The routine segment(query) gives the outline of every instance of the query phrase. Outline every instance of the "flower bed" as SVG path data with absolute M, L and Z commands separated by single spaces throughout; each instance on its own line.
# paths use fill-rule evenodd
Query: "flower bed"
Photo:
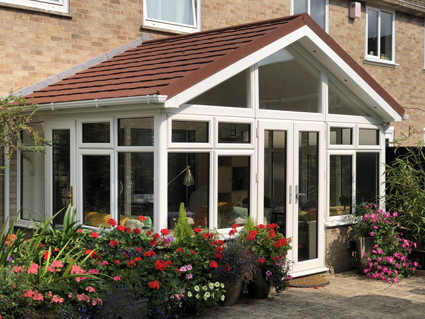
M 13 224 L 7 233 L 4 227 L 0 239 L 0 245 L 5 248 L 0 254 L 0 319 L 26 317 L 36 318 L 41 314 L 50 314 L 54 317 L 91 318 L 106 318 L 125 317 L 126 311 L 135 300 L 149 299 L 149 313 L 151 318 L 174 318 L 183 316 L 186 311 L 201 312 L 207 308 L 216 306 L 224 297 L 225 287 L 219 276 L 213 276 L 222 265 L 222 261 L 226 246 L 217 233 L 206 229 L 195 228 L 191 237 L 184 237 L 178 241 L 169 236 L 167 229 L 161 230 L 160 234 L 149 232 L 143 233 L 138 228 L 132 229 L 117 225 L 116 220 L 110 219 L 109 223 L 113 229 L 88 230 L 75 223 L 68 224 L 63 231 L 56 231 L 49 227 L 51 220 L 39 225 L 30 239 L 23 240 L 23 233 L 19 231 L 12 236 Z M 287 275 L 284 282 L 278 280 L 279 272 L 276 267 L 285 264 L 285 254 L 289 246 L 284 238 L 275 238 L 269 234 L 266 242 L 262 235 L 263 229 L 275 230 L 275 226 L 258 225 L 258 233 L 250 238 L 252 254 L 256 252 L 256 242 L 265 251 L 260 250 L 262 260 L 258 264 L 272 284 L 280 291 L 286 285 Z M 270 250 L 280 249 L 279 253 L 273 254 Z M 163 253 L 160 257 L 158 251 L 159 247 Z M 280 242 L 279 248 L 272 243 Z

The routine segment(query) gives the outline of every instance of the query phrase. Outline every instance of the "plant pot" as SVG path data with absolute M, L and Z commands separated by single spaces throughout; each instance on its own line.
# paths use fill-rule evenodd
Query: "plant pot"
M 268 296 L 270 292 L 270 288 L 271 288 L 270 284 L 266 279 L 263 274 L 263 273 L 259 267 L 256 271 L 255 279 L 256 280 L 252 282 L 247 284 L 247 288 L 248 292 L 250 298 L 261 299 L 266 299 Z
M 362 257 L 365 252 L 366 254 L 372 250 L 374 245 L 374 238 L 372 237 L 359 237 L 361 238 L 356 238 L 356 253 L 359 269 L 359 270 L 363 275 L 364 273 L 364 269 L 370 268 L 368 266 L 368 257 Z
M 240 282 L 226 282 L 224 283 L 226 292 L 225 291 L 224 297 L 225 295 L 225 300 L 220 304 L 223 306 L 232 306 L 236 305 L 239 299 L 241 292 L 242 287 L 243 285 L 243 281 L 238 281 Z

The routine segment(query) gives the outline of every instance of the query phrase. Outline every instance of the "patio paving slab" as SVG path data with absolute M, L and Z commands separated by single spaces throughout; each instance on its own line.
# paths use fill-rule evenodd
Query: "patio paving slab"
M 323 318 L 330 319 L 337 319 L 368 318 L 379 319 L 406 318 L 413 319 L 425 317 L 425 277 L 414 276 L 404 279 L 398 284 L 389 284 L 366 278 L 355 271 L 348 271 L 338 274 L 324 276 L 330 281 L 330 285 L 318 289 L 310 288 L 291 288 L 279 296 L 272 295 L 268 298 L 263 300 L 241 299 L 239 303 L 232 307 L 221 307 L 209 310 L 200 315 L 188 316 L 188 318 L 222 319 L 263 318 L 319 319 Z

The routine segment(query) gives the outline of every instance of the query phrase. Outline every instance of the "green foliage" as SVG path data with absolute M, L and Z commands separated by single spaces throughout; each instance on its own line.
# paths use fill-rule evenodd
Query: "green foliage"
M 184 203 L 181 203 L 180 208 L 180 212 L 178 220 L 175 228 L 174 231 L 175 238 L 179 241 L 183 240 L 186 237 L 190 237 L 192 234 L 192 229 L 189 224 L 188 222 L 188 218 L 186 210 L 184 206 Z
M 414 241 L 418 243 L 420 247 L 425 247 L 425 156 L 423 143 L 419 143 L 414 147 L 406 147 L 406 153 L 398 156 L 390 165 L 386 165 L 386 191 L 387 189 L 386 204 L 387 210 L 398 212 L 398 221 L 401 226 L 409 229 Z M 399 145 L 400 141 L 395 141 Z
M 16 217 L 9 229 L 6 230 L 7 220 L 3 225 L 0 232 L 0 268 L 0 272 L 6 267 L 7 267 L 10 261 L 9 260 L 13 254 L 17 254 L 21 245 L 24 241 L 24 233 L 20 229 L 13 235 L 14 226 L 16 222 L 18 215 Z M 2 247 L 6 247 L 3 250 Z
M 247 222 L 244 228 L 245 228 L 245 232 L 249 233 L 249 231 L 251 231 L 255 229 L 255 225 L 253 220 L 252 220 L 251 216 L 248 216 Z
M 31 102 L 26 100 L 21 96 L 16 96 L 11 92 L 7 98 L 0 99 L 0 147 L 2 147 L 8 157 L 8 163 L 6 163 L 2 166 L 0 168 L 4 169 L 9 166 L 10 160 L 14 152 L 20 149 L 29 150 L 40 153 L 44 152 L 44 145 L 50 144 L 46 140 L 39 135 L 29 124 L 31 123 L 31 119 L 37 109 L 37 105 Z M 35 145 L 29 146 L 23 145 L 23 134 L 27 135 L 29 139 L 33 141 Z
M 28 303 L 22 296 L 24 291 L 29 288 L 29 286 L 26 273 L 15 273 L 8 269 L 4 268 L 0 270 L 0 316 L 4 319 L 9 319 L 22 318 L 28 311 Z

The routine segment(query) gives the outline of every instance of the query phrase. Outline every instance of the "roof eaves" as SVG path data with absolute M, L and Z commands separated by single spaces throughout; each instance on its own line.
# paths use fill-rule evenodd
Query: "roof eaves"
M 99 64 L 114 57 L 115 56 L 142 45 L 142 43 L 149 40 L 149 34 L 143 34 L 142 37 L 124 45 L 109 51 L 101 55 L 79 64 L 39 82 L 17 91 L 13 93 L 16 96 L 23 95 L 21 96 L 26 96 L 34 92 L 45 88 L 64 79 L 76 74 L 77 73 Z

